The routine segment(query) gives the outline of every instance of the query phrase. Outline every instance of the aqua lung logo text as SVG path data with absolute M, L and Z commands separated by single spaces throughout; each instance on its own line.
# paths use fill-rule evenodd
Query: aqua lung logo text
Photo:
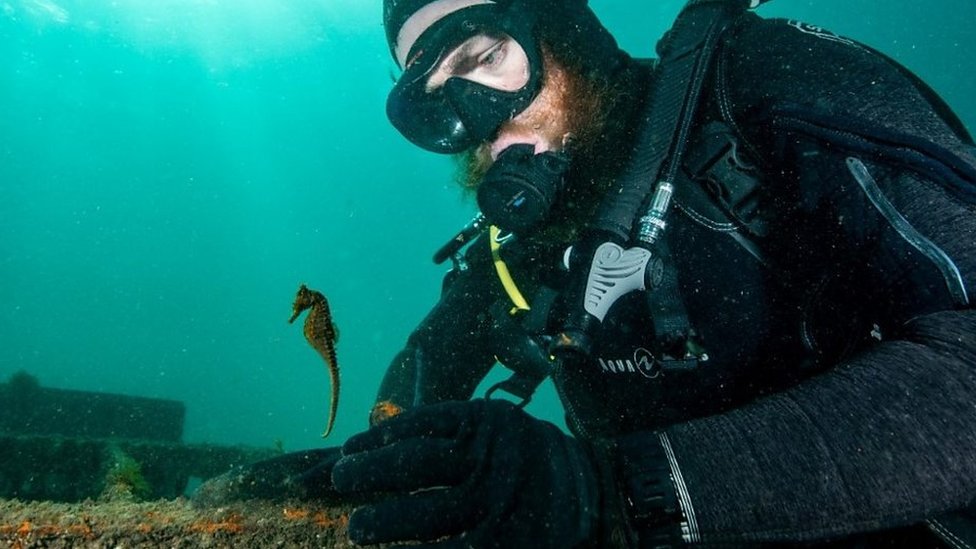
M 660 365 L 651 352 L 643 348 L 639 348 L 635 350 L 632 358 L 618 359 L 610 359 L 598 358 L 597 360 L 602 372 L 612 374 L 625 374 L 638 373 L 649 379 L 654 379 L 660 375 Z

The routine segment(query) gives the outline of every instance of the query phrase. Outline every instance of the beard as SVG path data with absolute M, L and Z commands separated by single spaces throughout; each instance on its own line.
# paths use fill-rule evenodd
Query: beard
M 580 70 L 566 69 L 557 64 L 557 70 L 547 70 L 545 84 L 559 89 L 553 98 L 526 120 L 506 123 L 531 128 L 545 135 L 551 142 L 562 143 L 571 160 L 566 189 L 556 201 L 546 220 L 536 233 L 549 242 L 565 243 L 576 239 L 581 228 L 592 217 L 602 198 L 626 163 L 634 135 L 634 113 L 643 95 L 639 90 L 644 83 L 631 71 L 625 71 L 615 81 L 589 76 Z M 491 143 L 485 143 L 455 157 L 458 164 L 456 177 L 466 196 L 473 197 L 479 184 L 494 162 L 491 155 Z M 544 51 L 547 68 L 558 62 Z
M 518 128 L 536 131 L 546 136 L 550 142 L 560 143 L 573 159 L 586 163 L 598 147 L 599 137 L 605 124 L 606 105 L 610 103 L 608 85 L 585 78 L 581 73 L 560 68 L 546 51 L 544 56 L 547 69 L 543 89 L 556 89 L 555 96 L 525 119 L 514 119 L 504 124 L 500 130 Z M 491 143 L 487 142 L 455 156 L 458 167 L 456 179 L 462 188 L 469 194 L 476 190 L 485 174 L 494 162 L 491 153 Z

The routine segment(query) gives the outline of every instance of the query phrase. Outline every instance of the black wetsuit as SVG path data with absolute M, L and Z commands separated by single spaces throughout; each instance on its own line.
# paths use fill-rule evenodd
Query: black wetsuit
M 679 191 L 666 234 L 688 319 L 709 359 L 690 371 L 664 370 L 651 358 L 661 353 L 645 294 L 635 293 L 617 303 L 605 321 L 589 364 L 580 369 L 556 371 L 553 377 L 567 410 L 568 422 L 578 436 L 600 438 L 653 429 L 668 434 L 705 541 L 816 540 L 916 523 L 962 506 L 976 496 L 976 314 L 959 291 L 976 292 L 976 156 L 967 132 L 927 87 L 891 61 L 861 45 L 811 26 L 749 16 L 724 37 L 699 123 L 720 122 L 736 137 L 738 158 L 760 182 L 741 203 L 730 204 L 723 188 L 692 180 L 704 193 Z M 468 399 L 507 342 L 493 330 L 492 305 L 509 302 L 495 272 L 484 237 L 467 251 L 465 271 L 451 273 L 442 297 L 389 368 L 378 398 L 407 408 L 444 399 Z M 501 255 L 530 303 L 538 286 L 559 288 L 562 247 L 528 240 L 503 246 Z M 561 313 L 558 302 L 538 339 L 543 345 Z M 854 177 L 859 162 L 878 186 Z

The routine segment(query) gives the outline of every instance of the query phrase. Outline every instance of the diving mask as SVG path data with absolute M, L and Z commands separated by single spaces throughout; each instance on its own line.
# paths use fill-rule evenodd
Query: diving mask
M 536 98 L 542 86 L 543 66 L 540 46 L 534 34 L 537 13 L 533 10 L 513 10 L 510 6 L 491 2 L 472 5 L 450 13 L 436 21 L 422 32 L 403 57 L 404 71 L 388 97 L 387 114 L 392 124 L 409 140 L 422 148 L 439 153 L 457 153 L 490 139 L 502 124 L 518 115 Z

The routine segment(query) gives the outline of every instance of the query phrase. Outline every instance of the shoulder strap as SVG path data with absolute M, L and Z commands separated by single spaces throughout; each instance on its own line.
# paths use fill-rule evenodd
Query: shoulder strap
M 634 290 L 648 289 L 644 276 L 629 276 L 627 280 L 604 280 L 606 273 L 599 274 L 609 253 L 638 239 L 637 247 L 651 250 L 652 254 L 644 254 L 645 266 L 653 254 L 653 247 L 665 225 L 665 217 L 701 97 L 721 36 L 745 10 L 760 4 L 758 0 L 690 0 L 679 15 L 673 27 L 658 43 L 659 60 L 642 116 L 636 147 L 623 174 L 609 191 L 580 242 L 575 245 L 569 257 L 570 283 L 562 295 L 569 307 L 569 313 L 553 347 L 555 355 L 577 360 L 588 355 L 592 345 L 592 334 L 603 318 L 598 311 L 607 311 L 619 297 Z M 634 235 L 638 217 L 640 221 L 640 234 Z M 601 284 L 607 288 L 594 288 L 593 284 Z

